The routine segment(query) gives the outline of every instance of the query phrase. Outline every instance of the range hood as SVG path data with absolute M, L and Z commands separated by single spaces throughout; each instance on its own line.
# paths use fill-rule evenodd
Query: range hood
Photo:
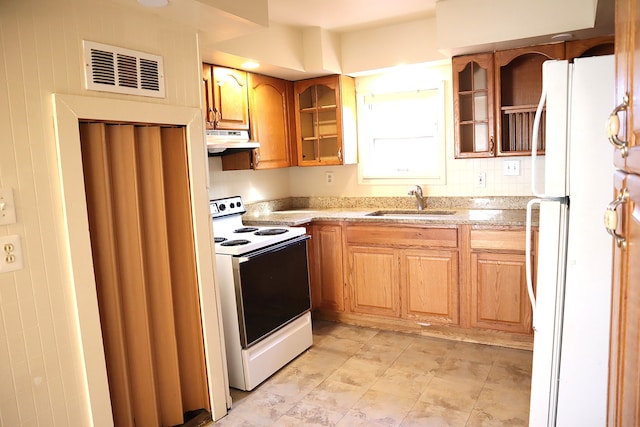
M 229 149 L 250 149 L 259 148 L 259 142 L 249 141 L 248 131 L 242 130 L 206 130 L 206 137 L 207 151 L 211 154 L 219 154 Z

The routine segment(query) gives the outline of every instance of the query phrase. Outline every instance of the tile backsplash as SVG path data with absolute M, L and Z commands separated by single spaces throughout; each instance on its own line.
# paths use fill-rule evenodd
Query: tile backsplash
M 298 167 L 261 171 L 221 171 L 219 159 L 210 158 L 210 183 L 209 194 L 210 198 L 225 197 L 240 194 L 247 203 L 291 197 L 311 197 L 315 196 L 348 197 L 408 197 L 407 192 L 410 185 L 405 183 L 380 185 L 364 184 L 358 182 L 357 165 L 306 167 Z M 508 158 L 466 159 L 448 159 L 446 183 L 441 185 L 426 185 L 417 180 L 414 184 L 422 185 L 425 197 L 454 197 L 531 196 L 531 159 L 527 157 L 512 157 Z M 519 160 L 520 174 L 516 176 L 505 176 L 503 169 L 505 160 Z M 478 173 L 485 173 L 485 187 L 479 187 L 475 184 Z M 536 166 L 539 172 L 544 170 L 544 158 L 539 158 Z M 333 181 L 330 185 L 326 181 L 326 172 L 333 172 Z

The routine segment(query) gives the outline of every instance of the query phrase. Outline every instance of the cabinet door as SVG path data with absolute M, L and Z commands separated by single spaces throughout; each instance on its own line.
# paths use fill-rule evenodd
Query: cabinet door
M 525 254 L 482 252 L 473 252 L 471 256 L 471 327 L 477 327 L 512 332 L 531 333 L 531 311 L 528 300 L 525 273 Z
M 205 121 L 206 129 L 213 129 L 215 117 L 214 111 L 213 90 L 212 86 L 213 78 L 213 67 L 209 64 L 202 63 L 203 92 L 205 109 Z
M 290 158 L 290 114 L 292 91 L 292 83 L 281 79 L 249 73 L 248 77 L 250 91 L 249 102 L 252 140 L 259 141 L 260 145 L 255 154 L 255 169 L 267 169 L 288 167 L 291 165 Z
M 640 97 L 637 78 L 633 71 L 640 69 L 640 55 L 635 55 L 638 48 L 636 42 L 640 37 L 640 23 L 638 19 L 640 8 L 636 1 L 628 0 L 616 0 L 615 37 L 616 78 L 616 103 L 620 105 L 621 110 L 618 114 L 620 121 L 619 126 L 610 127 L 610 133 L 618 134 L 618 140 L 622 142 L 629 147 L 628 156 L 625 150 L 616 149 L 614 160 L 616 167 L 636 174 L 640 173 L 640 114 L 634 114 L 634 101 Z M 626 108 L 623 108 L 625 96 L 628 100 Z
M 614 246 L 611 326 L 609 380 L 608 425 L 617 427 L 640 425 L 640 391 L 637 386 L 640 375 L 640 347 L 638 331 L 640 324 L 640 175 L 629 175 L 618 171 L 614 179 L 616 198 L 625 188 L 628 193 L 628 199 L 618 210 L 618 225 L 616 233 L 624 238 L 624 243 Z
M 342 118 L 340 106 L 341 99 L 340 92 L 339 76 L 330 76 L 321 78 L 299 81 L 294 83 L 295 99 L 297 146 L 297 166 L 339 165 L 343 163 L 342 130 Z
M 213 123 L 215 129 L 242 130 L 249 130 L 247 77 L 246 72 L 238 70 L 213 66 L 212 86 L 214 105 L 214 118 Z
M 564 59 L 564 43 L 541 45 L 509 50 L 499 51 L 495 53 L 496 133 L 497 149 L 497 156 L 518 155 L 528 155 L 533 145 L 532 136 L 533 121 L 542 90 L 542 63 L 548 59 Z M 545 145 L 544 134 L 537 141 L 537 148 L 540 153 L 544 152 Z M 541 127 L 545 123 L 543 113 Z
M 351 311 L 357 313 L 380 315 L 388 317 L 399 317 L 399 298 L 398 294 L 399 280 L 398 256 L 394 249 L 362 246 L 348 246 L 349 272 L 348 276 L 351 301 Z
M 614 54 L 614 36 L 603 36 L 594 38 L 570 41 L 566 42 L 565 47 L 565 58 L 571 62 L 576 58 Z
M 453 324 L 458 324 L 458 253 L 450 251 L 428 250 L 403 250 L 401 257 L 401 272 L 402 317 L 413 320 Z
M 312 300 L 314 308 L 317 308 L 341 312 L 345 309 L 342 247 L 342 228 L 340 224 L 317 224 L 312 227 L 312 256 L 309 262 L 313 264 L 312 273 Z
M 492 53 L 456 57 L 452 58 L 454 104 L 455 158 L 481 157 L 491 157 L 495 154 L 494 133 L 494 59 Z

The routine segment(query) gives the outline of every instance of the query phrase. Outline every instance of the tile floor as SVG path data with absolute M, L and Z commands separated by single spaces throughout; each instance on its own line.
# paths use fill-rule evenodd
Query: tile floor
M 308 350 L 250 393 L 232 389 L 233 407 L 215 426 L 460 426 L 527 426 L 528 420 L 529 395 L 532 352 L 381 331 L 330 322 L 314 321 L 314 346 Z

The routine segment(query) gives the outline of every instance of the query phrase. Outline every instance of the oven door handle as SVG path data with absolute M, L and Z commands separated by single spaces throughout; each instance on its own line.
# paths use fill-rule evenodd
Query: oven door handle
M 252 258 L 267 253 L 273 252 L 303 241 L 309 240 L 310 236 L 305 234 L 305 235 L 300 236 L 263 248 L 257 250 L 241 256 L 236 257 L 238 263 L 242 263 L 247 262 Z

